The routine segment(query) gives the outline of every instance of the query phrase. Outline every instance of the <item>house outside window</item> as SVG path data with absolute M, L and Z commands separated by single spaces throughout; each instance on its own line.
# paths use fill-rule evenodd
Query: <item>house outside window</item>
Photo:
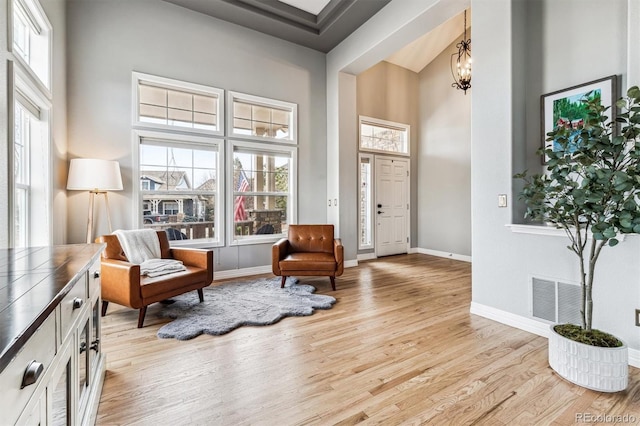
M 190 136 L 169 135 L 143 132 L 140 136 L 139 163 L 140 194 L 142 209 L 142 227 L 160 230 L 174 229 L 169 235 L 181 235 L 180 239 L 207 241 L 215 245 L 221 241 L 221 230 L 220 207 L 218 201 L 221 182 L 219 172 L 222 159 L 221 142 Z

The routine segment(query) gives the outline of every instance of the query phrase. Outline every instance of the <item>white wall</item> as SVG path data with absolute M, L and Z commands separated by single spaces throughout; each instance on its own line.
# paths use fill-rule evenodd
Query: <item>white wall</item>
M 418 174 L 418 198 L 417 202 L 418 222 L 418 239 L 417 244 L 419 248 L 464 256 L 471 256 L 471 127 L 470 112 L 473 87 L 465 95 L 463 91 L 451 88 L 452 80 L 450 64 L 452 52 L 457 51 L 455 41 L 419 73 L 420 124 Z
M 525 318 L 530 317 L 528 284 L 531 276 L 551 277 L 574 282 L 579 282 L 576 256 L 566 248 L 567 242 L 564 236 L 546 236 L 512 233 L 505 225 L 520 219 L 512 217 L 511 210 L 497 208 L 496 194 L 512 192 L 514 165 L 539 161 L 530 159 L 531 145 L 539 146 L 538 135 L 514 127 L 514 123 L 524 123 L 527 128 L 539 126 L 539 117 L 533 105 L 544 93 L 613 74 L 625 75 L 626 71 L 627 1 L 561 0 L 522 3 L 508 0 L 472 0 L 473 22 L 474 81 L 471 111 L 472 146 L 472 217 L 473 289 L 472 298 L 474 303 Z M 640 239 L 633 234 L 616 248 L 608 248 L 603 251 L 596 271 L 594 326 L 613 333 L 626 341 L 632 349 L 640 349 L 640 334 L 634 323 L 634 309 L 640 305 Z M 523 69 L 513 66 L 519 42 L 532 47 L 526 73 L 512 71 Z
M 120 161 L 125 191 L 109 194 L 114 228 L 132 228 L 136 225 L 132 216 L 132 156 L 133 148 L 131 126 L 131 72 L 136 71 L 292 102 L 298 104 L 299 171 L 298 184 L 298 219 L 300 223 L 324 223 L 326 219 L 326 89 L 325 55 L 321 53 L 163 2 L 142 0 L 99 0 L 95 1 L 69 1 L 68 6 L 68 47 L 69 157 L 95 157 Z M 271 264 L 270 244 L 215 249 L 216 270 L 234 269 Z M 69 242 L 84 241 L 88 194 L 69 192 Z M 95 218 L 101 225 L 96 234 L 106 233 L 106 222 L 103 216 Z

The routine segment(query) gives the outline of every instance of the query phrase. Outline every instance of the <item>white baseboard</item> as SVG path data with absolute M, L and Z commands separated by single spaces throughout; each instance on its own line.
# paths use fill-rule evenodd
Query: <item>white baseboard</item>
M 441 251 L 429 249 L 419 248 L 411 248 L 408 253 L 417 253 L 429 255 L 446 258 L 472 263 L 472 256 L 463 255 Z
M 415 254 L 419 253 L 419 249 L 416 247 L 412 247 L 408 249 L 408 254 Z
M 358 266 L 358 260 L 356 259 L 354 260 L 348 260 L 344 261 L 344 267 L 347 268 L 354 267 Z
M 549 324 L 529 318 L 524 317 L 485 305 L 471 302 L 470 313 L 484 317 L 506 325 L 532 333 L 542 337 L 548 338 L 549 328 Z M 628 348 L 629 365 L 640 369 L 640 350 Z
M 358 254 L 357 256 L 357 260 L 359 261 L 363 261 L 368 260 L 377 259 L 377 257 L 375 253 L 367 253 L 363 254 Z

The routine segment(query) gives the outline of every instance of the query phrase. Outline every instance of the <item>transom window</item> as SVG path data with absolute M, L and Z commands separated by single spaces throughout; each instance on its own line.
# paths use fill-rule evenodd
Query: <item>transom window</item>
M 177 127 L 218 134 L 222 133 L 222 122 L 220 101 L 222 97 L 222 90 L 205 86 L 184 83 L 156 76 L 134 73 L 134 80 L 136 84 L 136 121 L 141 124 L 159 125 L 166 127 Z
M 51 54 L 50 50 L 51 34 L 52 28 L 45 14 L 37 0 L 13 0 L 12 4 L 13 10 L 13 30 L 12 34 L 13 44 L 13 51 L 15 55 L 26 68 L 48 89 L 50 86 L 50 74 Z
M 297 111 L 297 105 L 289 103 L 234 92 L 230 92 L 229 99 L 231 113 L 229 127 L 231 136 L 260 140 L 270 140 L 278 142 L 295 142 L 297 138 L 296 131 L 295 118 Z
M 360 116 L 360 150 L 377 151 L 405 155 L 409 155 L 410 125 L 399 123 L 362 116 Z

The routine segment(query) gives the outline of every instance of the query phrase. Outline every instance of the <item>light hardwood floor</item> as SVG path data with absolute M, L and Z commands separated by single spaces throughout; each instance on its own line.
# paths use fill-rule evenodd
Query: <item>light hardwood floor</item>
M 154 334 L 165 321 L 153 315 L 162 307 L 158 304 L 149 307 L 145 328 L 136 329 L 137 311 L 111 306 L 103 322 L 103 349 L 107 356 L 107 373 L 98 413 L 98 425 L 127 424 L 176 425 L 180 424 L 235 425 L 353 424 L 358 423 L 400 424 L 567 425 L 579 423 L 579 416 L 633 416 L 640 423 L 640 370 L 632 368 L 628 391 L 612 395 L 590 391 L 573 385 L 556 376 L 548 366 L 546 339 L 470 314 L 471 266 L 463 262 L 416 254 L 377 259 L 346 270 L 337 281 L 337 291 L 332 292 L 327 278 L 302 278 L 302 282 L 316 285 L 318 293 L 334 295 L 338 301 L 331 310 L 318 311 L 309 317 L 288 318 L 268 327 L 243 327 L 223 336 L 201 336 L 190 341 L 160 340 Z

